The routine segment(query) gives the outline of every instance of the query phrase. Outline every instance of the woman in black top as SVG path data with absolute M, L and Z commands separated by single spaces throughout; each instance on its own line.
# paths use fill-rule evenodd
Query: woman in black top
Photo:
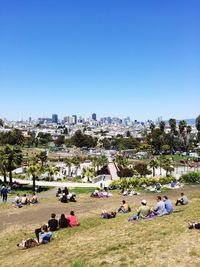
M 59 228 L 65 228 L 69 227 L 69 220 L 67 220 L 64 214 L 61 214 L 61 216 L 59 220 Z

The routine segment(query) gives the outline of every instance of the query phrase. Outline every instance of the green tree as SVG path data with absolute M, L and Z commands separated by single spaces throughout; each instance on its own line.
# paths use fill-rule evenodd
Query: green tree
M 148 165 L 145 163 L 139 163 L 135 165 L 134 168 L 137 172 L 138 173 L 139 173 L 141 177 L 146 177 L 146 175 L 150 175 L 152 173 L 151 170 L 148 169 Z
M 42 151 L 37 155 L 38 159 L 42 162 L 41 163 L 43 169 L 44 163 L 46 163 L 48 158 L 47 153 L 46 151 Z
M 166 176 L 174 170 L 173 161 L 172 159 L 165 157 L 164 159 L 163 157 L 162 163 L 162 167 L 166 172 Z
M 0 120 L 0 126 L 3 127 L 4 126 L 4 122 L 1 118 Z
M 153 132 L 155 128 L 155 124 L 153 123 L 151 123 L 150 126 L 151 133 L 153 133 Z
M 6 145 L 4 148 L 4 153 L 6 157 L 7 166 L 7 170 L 9 173 L 9 178 L 10 186 L 12 186 L 12 171 L 21 164 L 22 160 L 22 156 L 21 151 L 17 146 Z
M 196 119 L 196 128 L 198 132 L 198 134 L 197 138 L 200 143 L 200 114 Z
M 32 187 L 32 191 L 35 192 L 36 182 L 36 177 L 40 175 L 42 170 L 41 167 L 41 165 L 37 163 L 34 160 L 29 166 L 26 171 L 28 175 L 31 175 L 32 177 L 32 183 L 33 181 Z
M 71 176 L 71 169 L 72 163 L 70 158 L 66 158 L 64 162 L 65 162 L 65 163 L 68 168 L 68 175 Z
M 123 167 L 127 167 L 128 163 L 127 159 L 119 155 L 117 155 L 116 160 L 116 161 L 118 165 Z
M 171 155 L 173 154 L 174 146 L 174 137 L 176 129 L 176 119 L 171 118 L 169 121 L 169 125 L 171 130 L 170 135 L 170 151 Z
M 164 121 L 160 121 L 159 126 L 159 128 L 162 134 L 164 133 L 165 129 L 165 122 Z
M 150 168 L 154 169 L 153 170 L 153 177 L 155 177 L 155 168 L 156 170 L 159 166 L 159 161 L 155 158 L 153 158 L 149 163 Z
M 5 152 L 4 154 L 4 150 L 0 150 L 0 173 L 3 175 L 4 179 L 4 183 L 8 182 L 7 181 L 7 158 Z

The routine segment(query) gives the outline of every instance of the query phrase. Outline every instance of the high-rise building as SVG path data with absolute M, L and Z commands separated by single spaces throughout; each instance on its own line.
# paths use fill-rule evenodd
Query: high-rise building
M 92 120 L 96 121 L 97 120 L 97 116 L 94 112 L 92 115 Z
M 72 118 L 73 124 L 77 124 L 77 115 L 72 115 Z
M 56 114 L 52 114 L 52 123 L 53 123 L 57 124 L 58 122 L 58 115 Z

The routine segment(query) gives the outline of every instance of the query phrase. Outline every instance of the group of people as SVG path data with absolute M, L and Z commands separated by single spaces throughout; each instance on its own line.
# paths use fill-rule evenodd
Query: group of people
M 38 203 L 38 199 L 36 193 L 33 193 L 31 197 L 29 197 L 25 194 L 24 193 L 22 197 L 21 198 L 19 194 L 17 194 L 14 200 L 14 206 L 18 208 L 20 208 L 25 205 L 35 204 Z
M 35 229 L 35 234 L 36 238 L 30 238 L 26 240 L 22 240 L 22 242 L 16 245 L 23 248 L 29 248 L 42 244 L 46 244 L 50 242 L 52 240 L 53 236 L 53 232 L 57 231 L 57 230 L 69 227 L 75 227 L 79 226 L 77 219 L 74 212 L 72 210 L 68 216 L 65 216 L 65 214 L 61 214 L 60 218 L 57 221 L 56 216 L 55 212 L 51 214 L 51 219 L 48 220 L 48 223 L 43 225 L 39 228 Z
M 141 204 L 138 208 L 135 213 L 128 221 L 134 221 L 139 219 L 143 219 L 154 218 L 157 216 L 161 216 L 168 215 L 172 213 L 173 213 L 173 207 L 172 203 L 168 198 L 167 196 L 163 196 L 163 199 L 161 196 L 157 196 L 155 206 L 152 208 L 149 207 L 146 200 L 141 200 Z M 121 213 L 130 213 L 131 209 L 127 202 L 124 200 L 122 200 L 122 205 L 119 207 L 118 212 Z M 187 205 L 188 203 L 188 198 L 183 194 L 185 193 L 181 193 L 181 197 L 176 201 L 175 205 Z M 117 213 L 115 212 L 110 212 L 110 213 L 104 210 L 103 210 L 101 214 L 101 217 L 105 219 L 115 218 Z M 199 226 L 200 228 L 200 223 L 197 227 Z
M 104 191 L 100 191 L 99 188 L 96 188 L 94 192 L 92 192 L 90 196 L 93 197 L 99 198 L 108 197 L 112 196 L 112 194 L 108 192 L 108 189 L 104 187 Z
M 74 202 L 78 201 L 76 199 L 76 194 L 72 192 L 71 194 L 66 186 L 63 190 L 60 188 L 58 188 L 56 195 L 56 197 L 59 197 L 59 201 L 62 203 L 68 203 L 70 200 L 70 202 Z

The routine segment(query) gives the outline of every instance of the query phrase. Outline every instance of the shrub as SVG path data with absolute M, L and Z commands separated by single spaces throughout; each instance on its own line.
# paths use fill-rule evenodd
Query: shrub
M 188 183 L 200 183 L 200 171 L 193 171 L 195 172 L 191 172 L 184 174 L 180 177 L 180 181 L 182 181 Z
M 140 187 L 143 185 L 145 185 L 150 186 L 155 185 L 156 182 L 158 182 L 163 185 L 171 183 L 171 181 L 175 180 L 175 178 L 171 176 L 169 177 L 158 177 L 144 178 L 146 177 L 140 178 L 122 178 L 118 181 L 112 181 L 112 183 L 110 185 L 111 188 L 118 188 L 122 187 L 126 188 L 133 187 Z

